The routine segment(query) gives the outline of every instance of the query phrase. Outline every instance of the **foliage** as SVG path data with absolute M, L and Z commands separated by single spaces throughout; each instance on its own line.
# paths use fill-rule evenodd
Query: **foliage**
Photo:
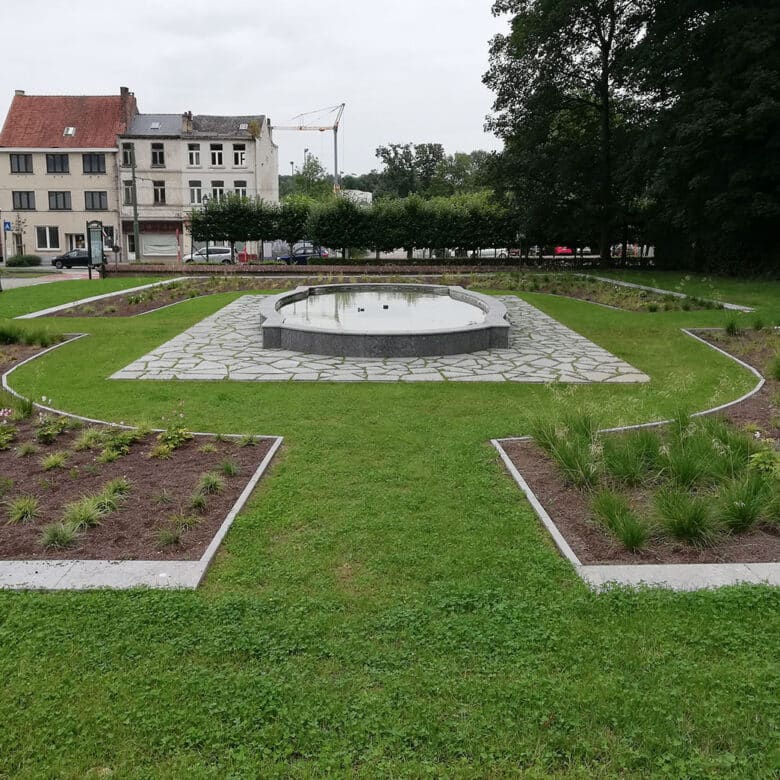
M 40 509 L 40 502 L 35 496 L 23 496 L 9 501 L 7 506 L 8 514 L 8 524 L 26 523 L 34 519 L 39 515 Z
M 593 497 L 592 508 L 597 517 L 620 539 L 626 549 L 632 552 L 636 552 L 646 545 L 649 534 L 649 527 L 633 512 L 625 498 L 619 494 L 609 490 L 601 490 Z
M 69 425 L 67 418 L 63 417 L 41 414 L 37 422 L 36 427 L 35 438 L 39 443 L 46 444 L 52 443 L 57 437 L 67 430 Z
M 67 460 L 69 453 L 65 451 L 61 451 L 59 452 L 51 453 L 43 457 L 40 462 L 41 468 L 46 471 L 56 469 L 63 468 Z
M 222 475 L 226 477 L 232 477 L 237 475 L 239 470 L 238 467 L 234 461 L 227 459 L 219 463 L 219 470 Z
M 53 334 L 47 330 L 39 329 L 33 329 L 21 326 L 14 323 L 0 321 L 0 345 L 5 344 L 14 344 L 18 343 L 28 345 L 35 345 L 47 347 L 58 341 L 60 337 Z
M 225 485 L 224 480 L 220 475 L 212 472 L 201 474 L 196 490 L 203 495 L 217 494 L 223 491 Z
M 706 497 L 667 487 L 659 491 L 655 497 L 656 505 L 662 525 L 669 535 L 676 539 L 698 546 L 706 547 L 715 543 L 718 527 L 710 500 Z
M 41 547 L 48 548 L 63 549 L 69 547 L 75 542 L 78 532 L 77 528 L 62 522 L 55 522 L 44 527 L 43 531 L 40 538 Z
M 23 254 L 9 257 L 6 262 L 7 267 L 27 267 L 40 266 L 42 261 L 40 256 L 32 254 Z
M 754 471 L 730 481 L 719 491 L 719 517 L 729 530 L 736 532 L 743 532 L 748 530 L 760 520 L 767 507 L 770 497 L 770 488 L 769 481 L 758 472 Z

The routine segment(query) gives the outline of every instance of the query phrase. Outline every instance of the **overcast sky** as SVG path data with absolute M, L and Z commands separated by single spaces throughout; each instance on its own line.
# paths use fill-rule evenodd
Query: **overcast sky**
M 506 20 L 491 17 L 491 0 L 144 0 L 116 3 L 104 0 L 6 0 L 2 14 L 3 42 L 0 51 L 0 110 L 4 119 L 15 89 L 23 89 L 29 94 L 117 94 L 123 84 L 135 93 L 141 112 L 224 114 L 267 114 L 275 124 L 284 125 L 296 114 L 346 102 L 340 135 L 340 169 L 347 173 L 367 171 L 380 165 L 374 154 L 376 146 L 394 142 L 441 142 L 447 152 L 499 148 L 498 140 L 482 130 L 493 96 L 480 82 L 488 63 L 488 42 L 495 33 L 506 29 Z M 332 133 L 275 132 L 281 173 L 289 173 L 291 160 L 299 167 L 307 146 L 330 172 L 333 167 Z

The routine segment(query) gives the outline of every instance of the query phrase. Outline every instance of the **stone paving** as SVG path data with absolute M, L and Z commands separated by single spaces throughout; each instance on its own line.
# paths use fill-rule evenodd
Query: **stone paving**
M 348 381 L 415 382 L 438 381 L 480 382 L 579 383 L 598 382 L 625 383 L 648 382 L 649 377 L 516 296 L 502 296 L 512 328 L 509 348 L 480 351 L 463 355 L 391 358 L 352 358 L 314 355 L 282 350 L 267 350 L 262 347 L 260 305 L 265 296 L 247 294 L 114 374 L 111 379 L 181 380 L 296 381 Z

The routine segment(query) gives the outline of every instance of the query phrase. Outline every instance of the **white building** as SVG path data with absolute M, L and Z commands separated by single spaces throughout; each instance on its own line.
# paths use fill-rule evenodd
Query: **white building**
M 278 202 L 278 150 L 272 139 L 270 121 L 265 116 L 217 116 L 186 114 L 136 114 L 118 141 L 121 154 L 117 186 L 121 195 L 121 214 L 123 245 L 127 258 L 173 262 L 191 250 L 187 215 L 202 203 L 205 197 L 219 199 L 230 193 Z M 140 252 L 136 253 L 134 238 L 133 177 L 133 155 L 135 159 L 135 186 L 140 245 Z

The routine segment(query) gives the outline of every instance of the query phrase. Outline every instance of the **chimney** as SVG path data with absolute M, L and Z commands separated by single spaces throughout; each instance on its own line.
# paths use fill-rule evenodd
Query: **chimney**
M 132 119 L 138 112 L 135 96 L 127 87 L 123 86 L 120 89 L 120 95 L 122 119 L 122 132 L 125 132 Z
M 25 95 L 25 91 L 20 89 L 16 89 L 15 92 L 15 96 L 23 96 Z
M 191 111 L 186 111 L 182 116 L 182 122 L 183 132 L 187 133 L 191 133 L 193 130 L 193 116 Z

